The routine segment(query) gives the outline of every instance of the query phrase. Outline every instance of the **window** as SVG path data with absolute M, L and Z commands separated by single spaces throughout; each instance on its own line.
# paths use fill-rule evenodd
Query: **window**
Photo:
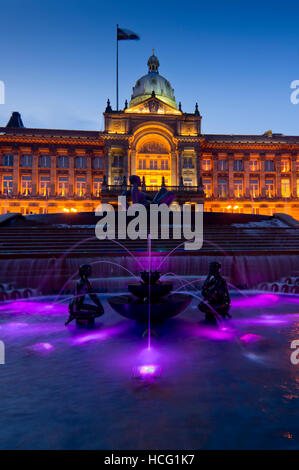
M 39 191 L 40 195 L 45 196 L 49 195 L 50 193 L 50 177 L 48 176 L 40 176 L 40 184 Z
M 69 166 L 69 160 L 68 156 L 59 156 L 57 160 L 57 167 L 61 169 L 66 168 L 70 167 Z
M 203 186 L 206 197 L 211 197 L 212 195 L 212 186 L 211 179 L 203 179 Z
M 3 178 L 3 193 L 7 195 L 12 194 L 13 188 L 13 176 L 11 175 L 4 175 Z
M 59 176 L 58 179 L 58 195 L 63 197 L 68 194 L 68 177 L 66 176 Z
M 265 171 L 273 171 L 275 170 L 274 161 L 275 160 L 266 159 L 265 162 Z
M 161 170 L 168 170 L 169 168 L 168 164 L 168 160 L 163 160 L 162 158 L 161 163 Z
M 287 178 L 283 178 L 281 181 L 281 195 L 286 198 L 290 197 L 290 180 Z
M 227 160 L 225 159 L 221 159 L 219 160 L 218 161 L 218 170 L 221 171 L 227 171 Z
M 265 181 L 265 193 L 268 198 L 272 198 L 274 195 L 274 179 L 272 178 L 266 178 Z
M 23 155 L 21 159 L 21 165 L 24 167 L 32 167 L 32 155 Z
M 31 194 L 32 186 L 32 179 L 31 175 L 27 176 L 23 175 L 21 181 L 21 191 L 22 195 L 27 195 Z
M 76 180 L 76 195 L 80 197 L 84 196 L 86 192 L 86 178 L 84 177 L 77 177 Z M 77 158 L 81 158 L 83 157 L 79 157 Z
M 228 193 L 228 186 L 227 179 L 218 179 L 218 195 L 223 198 L 227 197 Z
M 3 157 L 3 166 L 13 166 L 13 161 L 14 159 L 12 154 L 4 154 Z
M 212 164 L 211 159 L 203 159 L 202 162 L 202 170 L 205 171 L 210 171 L 212 167 Z
M 243 171 L 243 160 L 239 159 L 238 160 L 234 160 L 234 171 Z
M 253 172 L 258 171 L 259 167 L 259 166 L 258 162 L 259 163 L 257 159 L 251 159 L 249 162 L 249 168 L 251 172 Z
M 86 157 L 76 157 L 75 164 L 76 169 L 86 169 Z
M 193 179 L 191 178 L 184 178 L 183 183 L 185 184 L 183 185 L 189 187 L 193 186 Z
M 150 169 L 153 170 L 157 170 L 158 168 L 157 160 L 150 160 Z
M 143 169 L 146 170 L 146 160 L 144 159 L 140 159 L 139 162 L 139 169 Z
M 243 193 L 243 180 L 241 179 L 235 179 L 234 182 L 234 196 L 238 198 L 242 197 Z
M 93 162 L 93 168 L 96 169 L 104 169 L 104 162 L 103 157 L 94 157 Z
M 252 198 L 255 198 L 259 196 L 259 183 L 258 179 L 250 179 L 250 194 Z
M 114 155 L 112 165 L 113 167 L 120 168 L 123 166 L 123 156 L 121 155 Z
M 50 168 L 50 156 L 44 155 L 43 155 L 39 157 L 39 167 L 42 168 Z
M 290 163 L 288 159 L 282 159 L 281 162 L 281 171 L 282 173 L 289 172 L 290 170 Z
M 103 178 L 101 177 L 95 177 L 93 180 L 93 195 L 98 197 L 100 195 L 102 182 Z
M 183 159 L 183 168 L 194 168 L 193 164 L 193 160 L 192 157 L 186 157 L 184 158 Z

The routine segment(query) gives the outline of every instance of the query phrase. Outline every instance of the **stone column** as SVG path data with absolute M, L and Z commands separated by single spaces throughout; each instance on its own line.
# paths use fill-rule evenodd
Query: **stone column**
M 212 166 L 212 171 L 213 177 L 212 175 L 213 181 L 212 192 L 213 196 L 217 198 L 218 196 L 218 178 L 217 180 L 218 172 L 218 156 L 217 154 L 213 154 L 212 158 L 212 162 L 213 168 Z
M 244 169 L 244 194 L 246 198 L 249 198 L 250 196 L 250 175 L 249 162 L 250 156 L 249 154 L 245 154 L 243 159 Z
M 74 154 L 69 154 L 68 156 L 69 160 L 69 164 L 68 183 L 68 187 L 69 185 L 68 192 L 68 196 L 72 198 L 74 194 L 74 170 L 75 158 Z
M 182 176 L 182 165 L 183 153 L 183 149 L 179 147 L 178 150 L 178 163 L 177 167 L 178 169 L 178 173 L 177 177 L 178 185 L 180 184 L 180 179 Z
M 92 154 L 87 154 L 86 157 L 87 166 L 86 177 L 86 195 L 87 197 L 91 197 L 92 191 Z
M 201 170 L 201 151 L 199 143 L 196 147 L 195 145 L 196 161 L 196 172 L 197 186 L 201 185 L 200 184 Z
M 104 174 L 106 177 L 106 181 L 109 186 L 111 183 L 111 161 L 110 163 L 111 155 L 111 148 L 108 142 L 106 142 L 104 148 L 105 161 L 104 166 Z
M 259 171 L 260 177 L 260 193 L 261 197 L 265 198 L 265 153 L 261 153 L 260 156 L 260 173 Z
M 51 197 L 55 197 L 56 193 L 56 154 L 50 156 L 50 195 Z
M 125 176 L 128 181 L 128 170 L 129 166 L 128 155 L 128 145 L 125 145 L 123 148 L 123 163 L 124 161 L 123 170 L 123 176 Z
M 176 153 L 174 149 L 172 152 L 171 150 L 171 186 L 175 186 L 178 185 L 177 176 L 177 162 Z
M 228 196 L 230 199 L 234 197 L 234 175 L 233 171 L 234 163 L 234 155 L 231 153 L 229 153 L 228 156 L 228 184 L 229 182 L 228 189 Z
M 13 154 L 13 196 L 18 196 L 19 191 L 20 193 L 19 184 L 19 176 L 20 156 L 20 152 L 16 151 L 14 151 Z
M 291 196 L 293 197 L 297 197 L 297 174 L 296 169 L 297 155 L 296 153 L 292 153 L 291 158 Z
M 281 154 L 279 153 L 277 153 L 275 159 L 276 177 L 276 197 L 281 197 Z
M 35 153 L 32 156 L 32 195 L 35 196 L 39 193 L 38 174 L 38 169 L 39 155 Z
M 135 150 L 131 150 L 130 155 L 130 173 L 128 174 L 132 175 L 136 173 L 136 152 Z

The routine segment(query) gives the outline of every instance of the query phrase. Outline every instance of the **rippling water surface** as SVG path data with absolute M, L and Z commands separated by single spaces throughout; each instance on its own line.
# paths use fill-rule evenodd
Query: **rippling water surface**
M 67 304 L 52 304 L 53 299 L 14 302 L 0 305 L 0 340 L 5 342 L 6 364 L 0 366 L 0 449 L 256 449 L 299 448 L 299 367 L 290 363 L 290 342 L 299 338 L 299 297 L 258 294 L 234 297 L 232 307 L 233 320 L 226 322 L 222 328 L 209 327 L 201 323 L 202 315 L 197 309 L 195 300 L 185 313 L 156 329 L 157 337 L 152 340 L 152 349 L 147 351 L 147 340 L 142 338 L 142 329 L 111 311 L 104 295 L 102 298 L 106 313 L 92 330 L 78 329 L 74 324 L 63 326 L 67 316 Z

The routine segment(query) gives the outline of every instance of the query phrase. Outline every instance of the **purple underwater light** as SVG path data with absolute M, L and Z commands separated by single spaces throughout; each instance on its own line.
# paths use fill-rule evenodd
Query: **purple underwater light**
M 159 365 L 153 364 L 144 364 L 133 369 L 133 376 L 136 378 L 145 379 L 149 379 L 156 378 L 161 375 L 161 368 Z
M 54 347 L 51 343 L 45 342 L 40 342 L 28 347 L 28 349 L 33 350 L 31 351 L 42 352 L 48 352 L 54 349 Z

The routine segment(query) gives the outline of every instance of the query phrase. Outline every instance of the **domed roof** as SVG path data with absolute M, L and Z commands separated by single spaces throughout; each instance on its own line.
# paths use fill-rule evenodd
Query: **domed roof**
M 153 90 L 156 96 L 162 101 L 176 109 L 177 109 L 177 105 L 175 100 L 174 91 L 170 83 L 167 79 L 160 75 L 158 70 L 160 65 L 158 59 L 155 55 L 153 50 L 153 55 L 149 59 L 147 64 L 148 66 L 148 74 L 143 76 L 138 80 L 133 88 L 133 92 L 131 98 L 130 107 L 134 106 L 142 102 L 151 97 Z

